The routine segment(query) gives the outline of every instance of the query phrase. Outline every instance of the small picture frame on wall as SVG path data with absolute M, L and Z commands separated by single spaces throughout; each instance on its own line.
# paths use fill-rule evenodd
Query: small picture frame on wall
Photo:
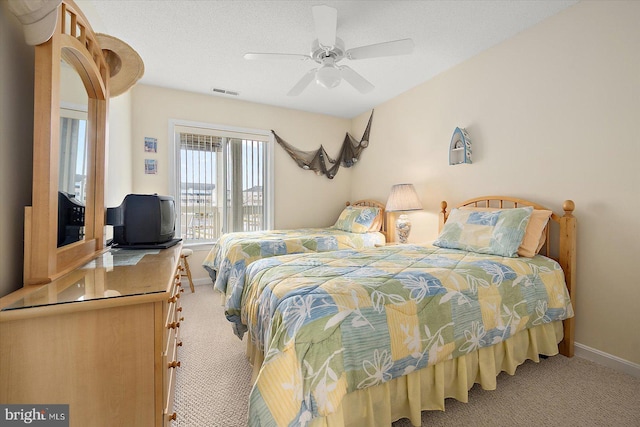
M 144 151 L 148 153 L 157 153 L 157 138 L 149 137 L 145 137 L 144 140 Z
M 146 159 L 144 160 L 145 164 L 145 174 L 156 174 L 158 173 L 157 166 L 157 160 L 155 159 Z

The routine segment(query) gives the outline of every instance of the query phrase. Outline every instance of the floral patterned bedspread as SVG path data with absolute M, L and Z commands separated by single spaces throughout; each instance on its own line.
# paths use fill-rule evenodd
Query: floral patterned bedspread
M 246 274 L 246 289 L 234 291 L 229 303 L 242 313 L 242 326 L 247 326 L 252 339 L 265 353 L 265 359 L 250 397 L 249 424 L 253 426 L 274 426 L 305 425 L 312 418 L 329 414 L 336 410 L 346 393 L 382 383 L 432 364 L 466 354 L 502 341 L 520 331 L 541 324 L 572 317 L 573 313 L 562 270 L 555 261 L 539 255 L 532 258 L 506 258 L 424 245 L 396 245 L 358 251 L 352 250 L 276 257 L 259 260 L 248 266 Z
M 243 280 L 245 268 L 252 262 L 262 258 L 288 254 L 331 251 L 343 249 L 358 249 L 372 247 L 378 244 L 384 244 L 385 238 L 383 234 L 378 232 L 360 233 L 349 232 L 334 228 L 308 228 L 289 230 L 279 230 L 229 233 L 221 236 L 203 262 L 203 267 L 209 271 L 215 279 L 214 284 L 215 288 L 223 293 L 234 287 L 235 283 L 239 280 Z

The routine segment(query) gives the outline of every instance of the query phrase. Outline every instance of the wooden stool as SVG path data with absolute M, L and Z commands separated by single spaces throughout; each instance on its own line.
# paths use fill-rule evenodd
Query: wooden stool
M 181 263 L 182 276 L 187 276 L 190 286 L 192 293 L 195 292 L 194 286 L 190 270 L 188 261 L 188 257 L 192 255 L 194 251 L 184 248 L 186 249 L 182 249 L 180 257 Z

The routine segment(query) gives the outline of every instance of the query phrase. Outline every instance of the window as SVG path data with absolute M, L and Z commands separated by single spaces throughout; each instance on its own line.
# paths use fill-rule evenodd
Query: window
M 77 200 L 86 204 L 86 193 L 88 160 L 87 141 L 87 114 L 86 110 L 81 110 L 82 106 L 78 107 L 71 107 L 63 104 L 60 109 L 60 129 L 59 176 L 58 189 L 72 196 Z
M 187 243 L 209 243 L 217 240 L 222 233 L 240 231 L 255 231 L 273 228 L 273 180 L 272 165 L 274 141 L 271 132 L 265 131 L 233 128 L 208 124 L 173 121 L 170 126 L 174 143 L 173 176 L 177 215 L 177 233 Z

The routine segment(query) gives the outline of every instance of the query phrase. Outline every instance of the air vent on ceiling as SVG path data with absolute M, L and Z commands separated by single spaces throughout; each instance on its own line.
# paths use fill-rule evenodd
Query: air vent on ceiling
M 233 91 L 217 88 L 212 88 L 212 90 L 214 93 L 218 93 L 223 94 L 237 96 L 239 95 L 239 92 Z

